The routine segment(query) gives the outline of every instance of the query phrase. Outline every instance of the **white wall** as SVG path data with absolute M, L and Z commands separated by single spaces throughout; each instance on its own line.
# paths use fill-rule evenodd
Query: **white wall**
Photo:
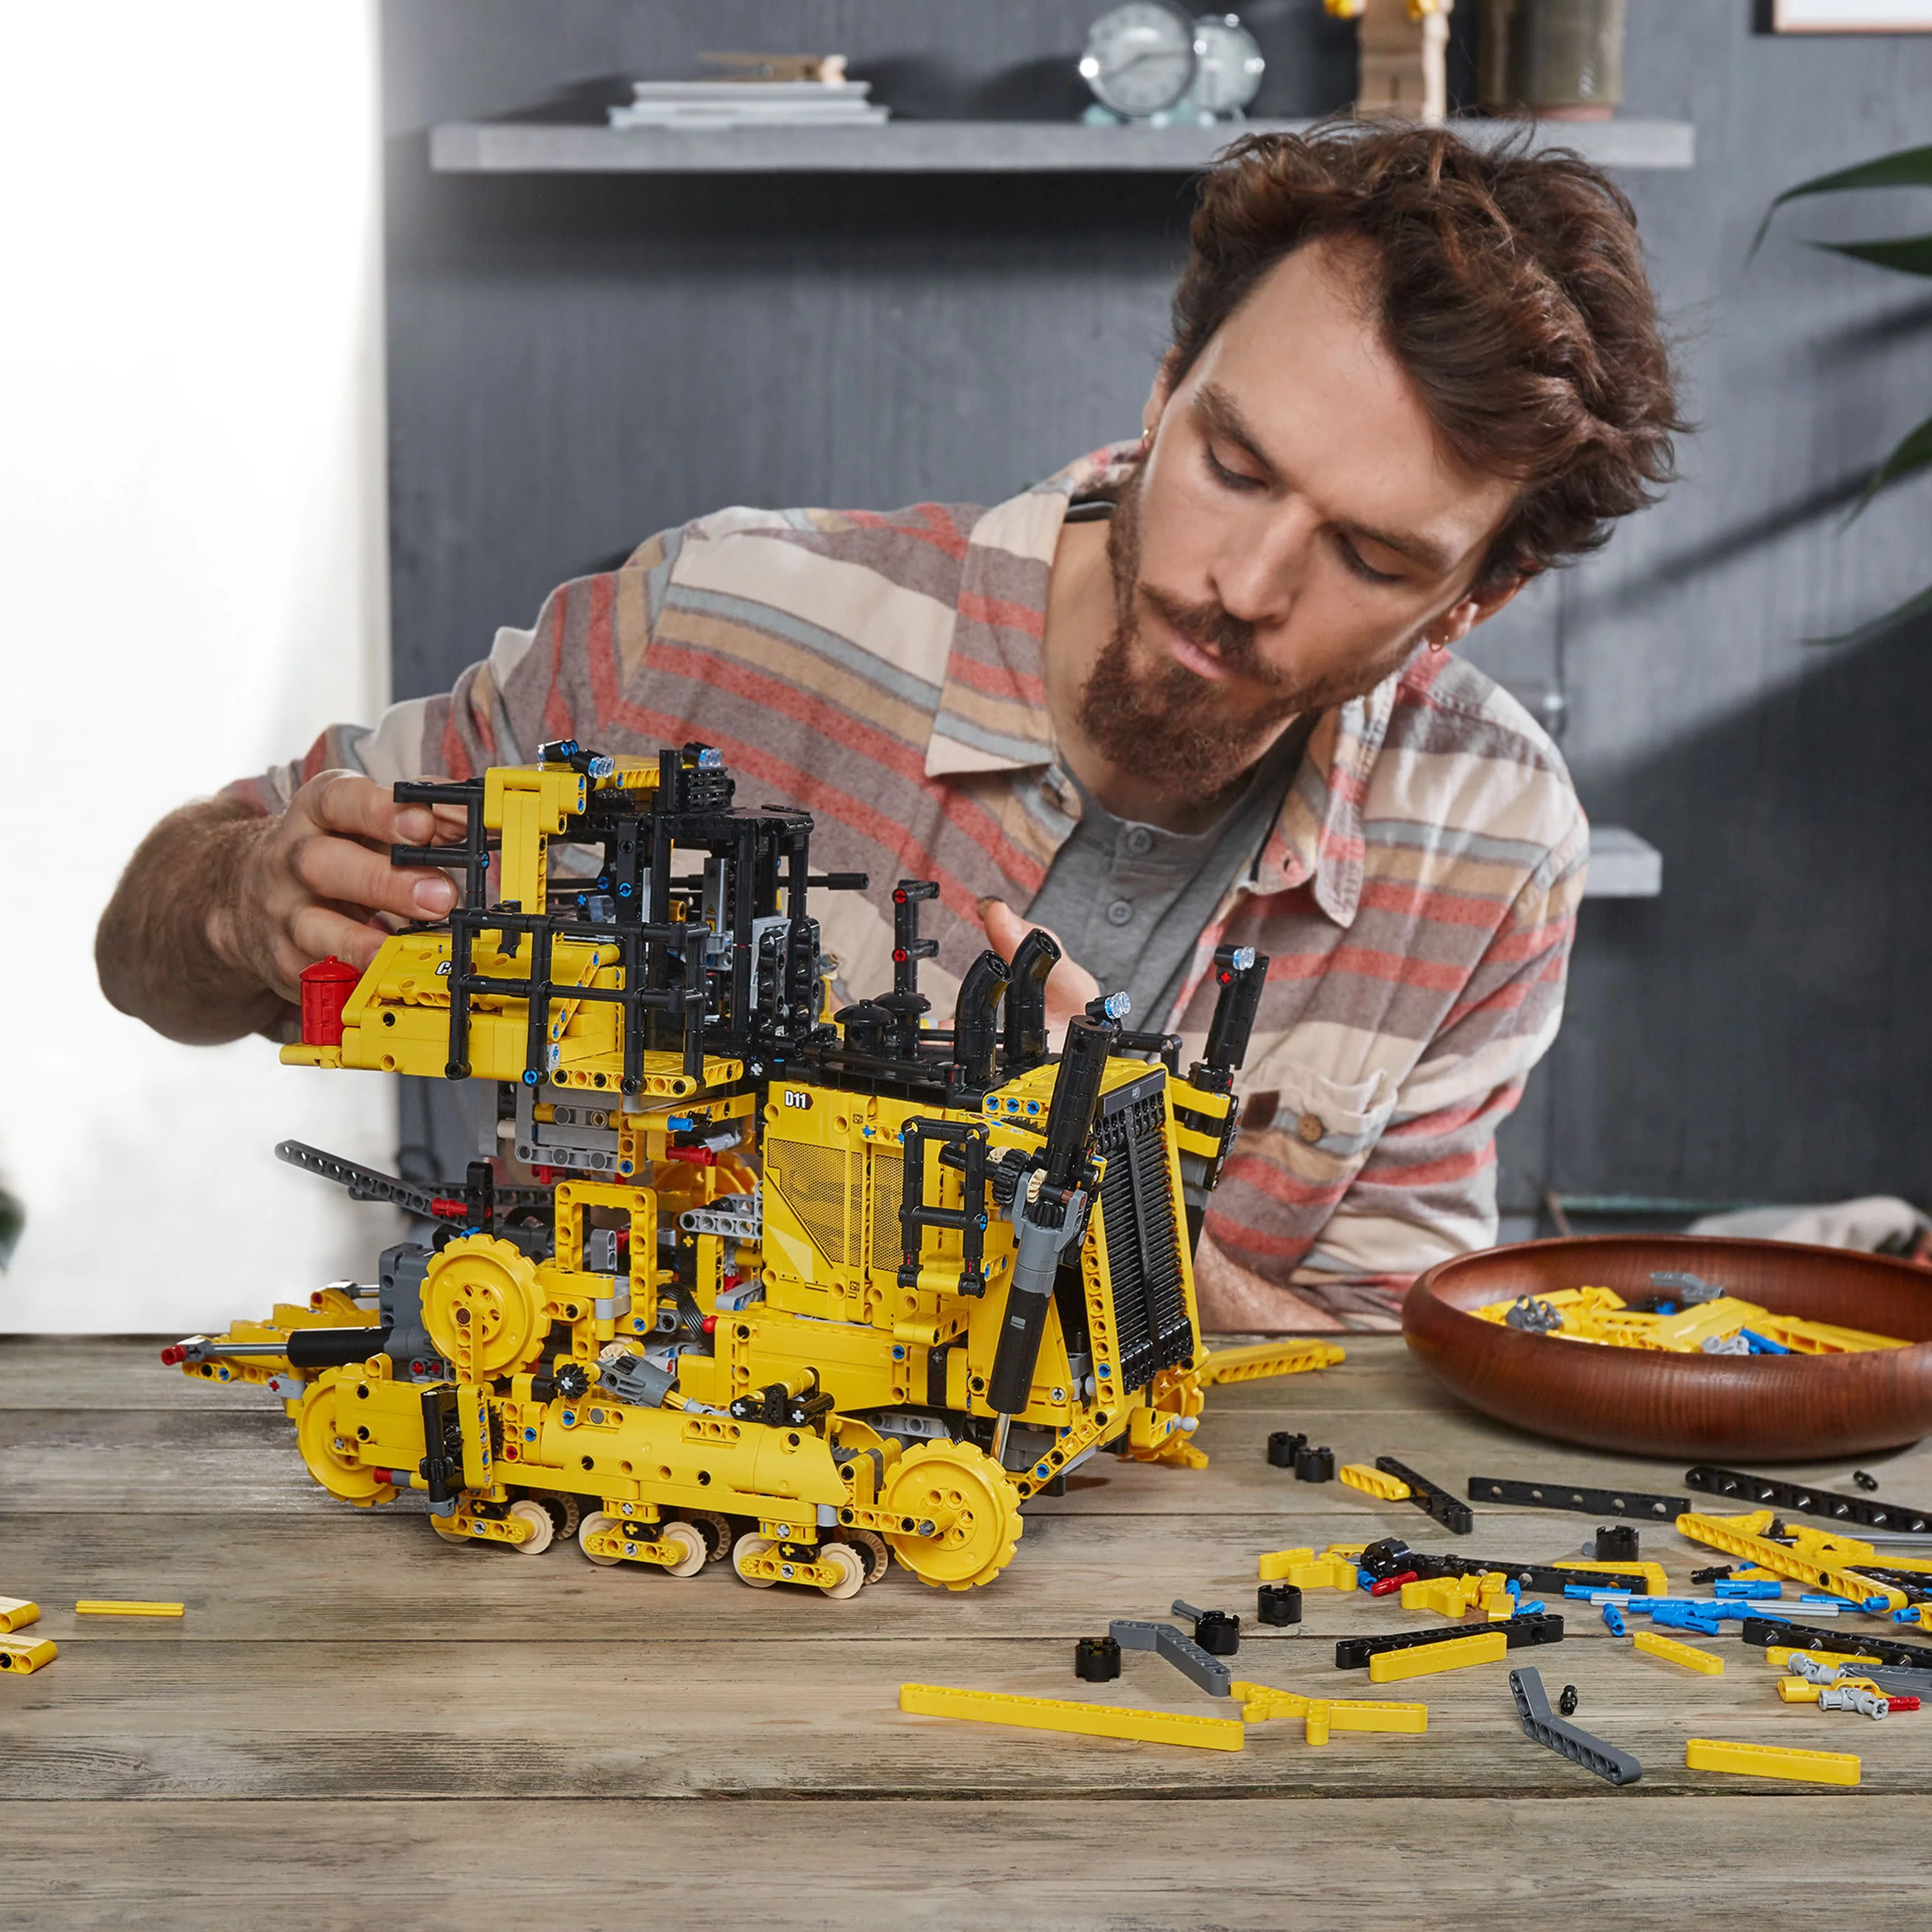
M 376 1077 L 282 1069 L 264 1041 L 195 1050 L 164 1042 L 106 1006 L 91 961 L 96 920 L 133 845 L 164 811 L 302 748 L 328 719 L 368 717 L 387 686 L 374 0 L 94 0 L 89 6 L 0 10 L 0 64 L 11 82 L 0 124 L 0 255 L 9 292 L 0 314 L 0 683 L 8 740 L 0 760 L 0 1168 L 27 1206 L 27 1233 L 0 1289 L 0 1330 L 187 1332 L 352 1273 L 366 1280 L 387 1222 L 273 1160 L 272 1144 L 288 1134 L 386 1167 L 393 1160 L 392 1096 Z

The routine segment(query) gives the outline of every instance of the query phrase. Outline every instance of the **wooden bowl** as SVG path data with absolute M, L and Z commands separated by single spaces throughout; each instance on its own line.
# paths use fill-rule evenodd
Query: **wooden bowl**
M 1408 1346 L 1435 1378 L 1478 1410 L 1542 1436 L 1616 1452 L 1716 1461 L 1835 1460 L 1908 1444 L 1932 1432 L 1932 1270 L 1868 1253 L 1765 1240 L 1687 1236 L 1616 1235 L 1536 1241 L 1480 1252 L 1443 1262 L 1418 1277 L 1405 1300 L 1402 1323 Z M 1634 1300 L 1652 1295 L 1652 1270 L 1688 1270 L 1778 1313 L 1810 1318 L 1907 1340 L 1917 1346 L 1835 1356 L 1712 1356 L 1594 1346 L 1503 1328 L 1466 1312 L 1502 1300 L 1596 1284 Z

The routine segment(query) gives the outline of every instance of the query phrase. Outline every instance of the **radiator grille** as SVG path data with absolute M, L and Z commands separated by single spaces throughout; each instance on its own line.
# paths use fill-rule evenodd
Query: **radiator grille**
M 1119 1354 L 1121 1387 L 1130 1390 L 1144 1386 L 1158 1370 L 1176 1365 L 1191 1355 L 1193 1344 L 1167 1160 L 1165 1097 L 1158 1093 L 1121 1108 L 1100 1123 L 1096 1146 L 1108 1163 L 1100 1192 L 1100 1208 L 1109 1268 L 1113 1324 Z
M 904 1184 L 904 1156 L 901 1152 L 880 1148 L 873 1154 L 873 1223 L 871 1248 L 871 1267 L 893 1271 L 901 1264 L 902 1229 L 900 1217 Z
M 790 1144 L 770 1150 L 768 1179 L 820 1252 L 835 1268 L 843 1268 L 862 1241 L 858 1224 L 862 1212 L 857 1165 L 843 1149 L 830 1149 L 803 1144 Z

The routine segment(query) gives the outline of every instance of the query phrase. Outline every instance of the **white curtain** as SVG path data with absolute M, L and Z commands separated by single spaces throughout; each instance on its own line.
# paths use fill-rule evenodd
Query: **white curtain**
M 0 1171 L 27 1208 L 26 1234 L 0 1289 L 0 1331 L 179 1333 L 254 1313 L 338 1276 L 364 1279 L 390 1225 L 272 1159 L 274 1142 L 291 1135 L 384 1166 L 393 1159 L 392 1096 L 377 1076 L 285 1070 L 260 1040 L 211 1050 L 174 1046 L 112 1011 L 98 992 L 91 950 L 98 915 L 131 848 L 162 812 L 302 748 L 326 722 L 370 716 L 387 687 L 375 0 L 98 0 L 0 12 L 8 100 L 0 119 L 0 252 L 9 294 L 0 311 L 0 676 L 7 728 L 0 787 Z

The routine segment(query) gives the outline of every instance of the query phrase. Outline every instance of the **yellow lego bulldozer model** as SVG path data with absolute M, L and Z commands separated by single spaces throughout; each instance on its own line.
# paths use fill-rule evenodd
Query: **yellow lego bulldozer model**
M 374 1286 L 342 1286 L 165 1352 L 193 1376 L 261 1383 L 285 1401 L 308 1469 L 332 1496 L 367 1507 L 419 1490 L 439 1534 L 538 1552 L 572 1532 L 592 1562 L 644 1563 L 684 1577 L 727 1556 L 748 1584 L 800 1583 L 845 1598 L 898 1560 L 926 1582 L 958 1590 L 992 1581 L 1015 1554 L 1024 1504 L 1097 1451 L 1190 1466 L 1206 1460 L 1189 1442 L 1209 1384 L 1327 1366 L 1340 1348 L 1295 1342 L 1208 1355 L 1196 1325 L 1191 1232 L 1232 1140 L 1234 1084 L 1267 964 L 1244 949 L 1216 958 L 1220 995 L 1204 1058 L 1182 1078 L 1178 1039 L 1124 1031 L 1123 998 L 1096 1000 L 1049 1052 L 1044 987 L 1059 949 L 1036 930 L 1009 964 L 988 950 L 965 974 L 950 1030 L 927 1024 L 918 908 L 938 888 L 908 880 L 893 890 L 895 988 L 826 1018 L 829 981 L 809 891 L 866 889 L 862 875 L 812 876 L 806 814 L 738 808 L 716 752 L 692 745 L 649 761 L 606 758 L 565 741 L 468 782 L 399 784 L 398 800 L 460 806 L 463 842 L 392 854 L 462 873 L 465 902 L 445 923 L 396 933 L 363 974 L 327 961 L 304 976 L 304 1038 L 285 1061 L 498 1082 L 498 1131 L 542 1184 L 504 1186 L 486 1159 L 458 1186 L 419 1188 L 289 1142 L 282 1157 L 438 1225 L 434 1240 L 389 1248 Z M 594 854 L 595 874 L 551 878 L 551 844 Z

